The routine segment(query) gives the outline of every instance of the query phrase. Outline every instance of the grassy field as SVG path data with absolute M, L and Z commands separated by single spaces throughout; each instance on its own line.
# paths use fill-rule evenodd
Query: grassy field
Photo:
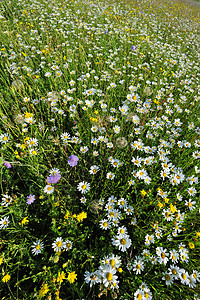
M 15 0 L 11 1 L 1 0 L 0 5 L 0 187 L 1 192 L 0 219 L 0 300 L 14 299 L 21 300 L 37 299 L 60 300 L 76 299 L 167 300 L 200 300 L 200 150 L 200 7 L 193 2 L 173 1 L 111 1 Z

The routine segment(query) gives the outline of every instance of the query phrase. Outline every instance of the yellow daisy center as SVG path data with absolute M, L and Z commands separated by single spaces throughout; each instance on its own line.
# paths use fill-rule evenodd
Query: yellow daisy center
M 121 244 L 124 245 L 126 244 L 126 241 L 123 237 L 120 241 Z
M 115 264 L 115 260 L 113 259 L 110 260 L 110 264 L 113 268 Z
M 111 281 L 113 277 L 112 273 L 108 272 L 107 271 L 106 277 L 108 281 Z
M 62 243 L 63 242 L 60 241 L 56 242 L 57 247 L 61 247 Z

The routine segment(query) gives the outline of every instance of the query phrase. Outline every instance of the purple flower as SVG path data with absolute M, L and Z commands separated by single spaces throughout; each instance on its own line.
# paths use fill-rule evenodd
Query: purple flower
M 11 168 L 11 164 L 9 162 L 5 162 L 4 164 L 7 168 Z
M 106 30 L 104 34 L 108 33 L 108 30 Z
M 27 198 L 27 202 L 26 203 L 30 205 L 31 204 L 35 201 L 35 195 L 30 194 Z
M 131 47 L 131 50 L 135 50 L 136 48 L 133 44 Z
M 68 163 L 70 166 L 76 166 L 79 159 L 77 156 L 73 155 L 72 154 L 69 158 Z
M 58 182 L 59 181 L 61 177 L 60 173 L 56 172 L 55 172 L 47 178 L 47 182 L 50 184 L 54 184 Z

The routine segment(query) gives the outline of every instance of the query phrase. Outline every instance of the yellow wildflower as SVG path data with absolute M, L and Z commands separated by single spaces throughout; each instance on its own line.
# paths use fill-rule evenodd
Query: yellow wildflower
M 160 209 L 164 206 L 163 205 L 160 201 L 157 205 Z
M 47 284 L 43 284 L 39 292 L 39 296 L 41 297 L 46 295 L 49 290 L 48 285 Z
M 68 218 L 70 214 L 70 213 L 71 212 L 67 211 L 64 217 L 65 219 L 69 219 Z
M 21 226 L 27 225 L 25 224 L 29 222 L 28 217 L 25 217 L 21 222 Z
M 144 190 L 140 190 L 142 191 L 140 192 L 143 197 L 148 193 Z
M 191 242 L 188 244 L 190 249 L 194 249 L 195 248 L 194 243 Z
M 176 212 L 177 210 L 175 205 L 174 207 L 171 203 L 170 205 L 170 209 L 172 213 Z
M 74 272 L 76 271 L 72 272 L 70 272 L 72 273 L 68 272 L 68 277 L 67 278 L 70 283 L 74 283 L 75 280 L 77 280 L 77 274 Z
M 25 112 L 25 118 L 29 118 L 33 117 L 33 113 L 31 113 Z
M 2 278 L 2 282 L 4 282 L 4 283 L 9 281 L 11 277 L 9 274 L 7 274 Z
M 77 217 L 76 217 L 78 221 L 83 221 L 83 219 L 87 218 L 87 213 L 85 212 L 80 213 Z
M 58 273 L 57 282 L 59 282 L 60 286 L 61 284 L 62 283 L 65 278 L 66 280 L 66 275 L 62 270 L 61 274 L 60 272 Z
M 200 237 L 200 232 L 196 232 L 196 236 L 199 237 Z
M 3 257 L 0 257 L 0 266 L 3 262 Z

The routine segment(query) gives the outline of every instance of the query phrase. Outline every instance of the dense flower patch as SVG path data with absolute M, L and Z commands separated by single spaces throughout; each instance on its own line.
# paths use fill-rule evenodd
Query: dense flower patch
M 200 299 L 199 285 L 200 279 L 200 206 L 199 202 L 200 146 L 200 99 L 199 26 L 200 22 L 199 9 L 179 2 L 169 1 L 136 1 L 130 2 L 80 1 L 17 0 L 0 2 L 1 43 L 0 48 L 1 77 L 0 82 L 0 186 L 1 191 L 0 208 L 0 263 L 1 269 L 0 288 L 2 299 L 97 299 L 132 299 L 136 300 L 157 299 Z

